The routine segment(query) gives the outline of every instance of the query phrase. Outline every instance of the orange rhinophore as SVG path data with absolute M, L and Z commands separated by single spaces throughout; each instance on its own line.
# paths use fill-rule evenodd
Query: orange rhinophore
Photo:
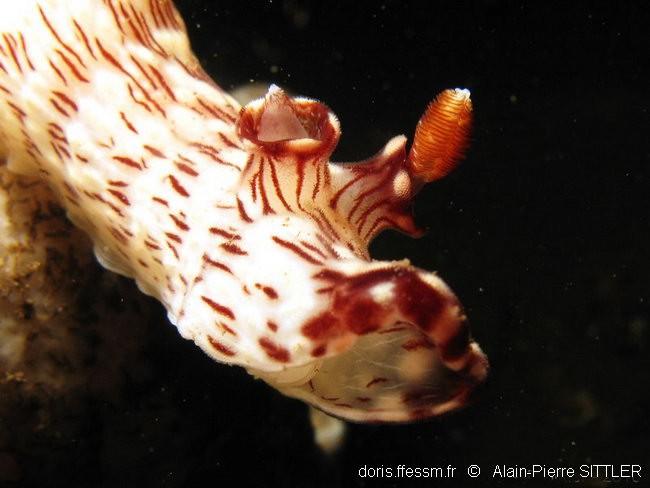
M 413 143 L 408 158 L 409 167 L 413 175 L 427 182 L 433 181 L 444 177 L 454 169 L 462 158 L 468 145 L 472 121 L 472 106 L 469 89 L 447 89 L 439 94 L 430 104 L 418 123 Z

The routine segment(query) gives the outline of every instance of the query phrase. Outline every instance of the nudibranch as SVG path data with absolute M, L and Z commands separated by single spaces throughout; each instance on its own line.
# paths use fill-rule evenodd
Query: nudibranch
M 240 365 L 289 396 L 299 398 L 331 415 L 353 421 L 397 422 L 428 417 L 462 406 L 475 386 L 485 378 L 489 364 L 477 344 L 471 339 L 461 305 L 447 286 L 433 273 L 414 268 L 408 261 L 379 262 L 369 259 L 367 245 L 383 229 L 394 228 L 413 235 L 419 233 L 408 210 L 415 192 L 425 183 L 444 176 L 457 163 L 467 142 L 471 123 L 471 103 L 466 90 L 446 90 L 429 107 L 417 127 L 414 143 L 407 156 L 405 136 L 394 137 L 376 156 L 358 163 L 332 163 L 328 160 L 340 136 L 339 121 L 326 105 L 310 99 L 290 97 L 277 86 L 243 108 L 206 75 L 191 51 L 182 20 L 170 0 L 27 0 L 3 5 L 0 21 L 0 155 L 13 172 L 43 177 L 53 189 L 71 220 L 92 238 L 98 260 L 109 269 L 135 279 L 140 289 L 161 301 L 179 332 L 219 362 Z

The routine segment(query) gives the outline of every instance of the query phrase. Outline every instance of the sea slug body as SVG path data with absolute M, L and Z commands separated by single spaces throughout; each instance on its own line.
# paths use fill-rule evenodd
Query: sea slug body
M 418 233 L 408 209 L 419 187 L 448 173 L 458 161 L 466 145 L 471 123 L 471 104 L 466 90 L 448 90 L 432 103 L 421 120 L 409 155 L 404 136 L 392 138 L 376 156 L 358 163 L 332 163 L 328 160 L 340 137 L 339 121 L 324 104 L 310 99 L 290 97 L 273 85 L 265 96 L 242 107 L 205 74 L 190 49 L 183 22 L 170 0 L 29 0 L 5 6 L 0 21 L 0 156 L 12 171 L 46 179 L 73 222 L 92 237 L 98 259 L 107 268 L 134 278 L 142 291 L 161 300 L 178 331 L 218 361 L 242 366 L 288 395 L 299 398 L 330 414 L 353 421 L 405 421 L 436 415 L 463 405 L 472 389 L 487 376 L 487 360 L 471 337 L 458 299 L 435 274 L 415 268 L 406 261 L 380 262 L 370 260 L 367 244 L 383 229 L 394 228 L 414 235 Z

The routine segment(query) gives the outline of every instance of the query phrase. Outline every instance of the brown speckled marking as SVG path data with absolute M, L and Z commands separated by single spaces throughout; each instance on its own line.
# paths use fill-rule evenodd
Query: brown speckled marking
M 220 353 L 225 355 L 228 356 L 234 356 L 235 352 L 225 345 L 218 341 L 214 338 L 212 336 L 208 336 L 208 340 L 211 346 Z
M 290 361 L 290 355 L 289 351 L 285 348 L 277 344 L 270 339 L 265 337 L 259 338 L 259 344 L 269 357 L 279 362 L 285 363 Z
M 221 315 L 234 321 L 235 316 L 231 309 L 227 307 L 216 302 L 208 297 L 202 296 L 201 299 L 211 308 L 216 312 Z

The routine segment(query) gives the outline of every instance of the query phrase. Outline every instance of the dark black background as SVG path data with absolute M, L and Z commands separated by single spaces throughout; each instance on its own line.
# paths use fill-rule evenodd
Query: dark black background
M 220 2 L 186 0 L 178 2 L 199 59 L 213 78 L 227 90 L 252 80 L 272 81 L 296 93 L 320 99 L 338 114 L 344 132 L 335 158 L 354 161 L 373 155 L 393 134 L 411 135 L 427 103 L 443 88 L 469 87 L 475 108 L 473 143 L 465 161 L 452 175 L 425 188 L 417 197 L 416 216 L 429 233 L 416 241 L 389 231 L 372 244 L 373 257 L 387 259 L 409 258 L 420 267 L 437 270 L 465 303 L 475 337 L 491 359 L 492 373 L 472 405 L 462 411 L 423 423 L 399 426 L 352 425 L 345 445 L 334 457 L 324 457 L 313 444 L 305 405 L 280 395 L 239 369 L 215 364 L 160 319 L 149 340 L 150 371 L 146 381 L 136 381 L 118 408 L 99 402 L 97 419 L 72 455 L 94 454 L 77 472 L 81 485 L 186 487 L 208 482 L 210 486 L 441 486 L 442 481 L 368 479 L 357 476 L 362 466 L 456 466 L 458 486 L 549 486 L 549 480 L 492 480 L 494 464 L 579 467 L 582 463 L 642 463 L 645 484 L 650 476 L 649 244 L 650 159 L 648 101 L 648 17 L 645 4 L 615 1 L 598 8 L 589 3 L 415 2 L 272 1 Z M 484 470 L 479 480 L 469 480 L 464 469 L 473 462 Z M 590 480 L 580 486 L 607 486 L 602 480 Z
M 641 463 L 650 478 L 650 383 L 648 290 L 650 229 L 648 217 L 650 159 L 648 101 L 648 18 L 642 5 L 611 1 L 605 9 L 584 3 L 418 2 L 314 2 L 304 1 L 228 2 L 184 1 L 179 3 L 196 52 L 207 71 L 226 89 L 251 81 L 272 81 L 294 92 L 323 100 L 338 114 L 344 131 L 335 160 L 359 160 L 374 154 L 393 134 L 410 136 L 428 101 L 445 87 L 469 87 L 475 107 L 474 141 L 464 164 L 446 179 L 428 186 L 417 198 L 416 216 L 430 231 L 420 241 L 387 232 L 372 247 L 375 258 L 411 258 L 416 265 L 438 271 L 464 301 L 475 336 L 491 359 L 491 376 L 472 406 L 460 412 L 424 423 L 405 426 L 353 426 L 343 450 L 328 461 L 312 446 L 304 407 L 239 374 L 210 363 L 189 345 L 180 346 L 192 359 L 178 359 L 193 383 L 176 387 L 187 402 L 187 423 L 201 425 L 195 439 L 178 447 L 193 450 L 187 470 L 167 479 L 175 487 L 206 477 L 216 482 L 230 477 L 262 486 L 374 486 L 380 481 L 358 478 L 358 468 L 366 466 L 458 466 L 463 486 L 490 486 L 494 464 L 544 464 L 576 467 L 584 463 Z M 470 462 L 481 466 L 485 475 L 473 482 L 462 473 Z M 522 486 L 522 480 L 503 482 L 504 486 Z M 602 481 L 583 482 L 584 486 L 602 486 Z M 548 479 L 527 483 L 547 486 Z M 169 382 L 180 381 L 170 370 Z M 394 486 L 411 486 L 402 479 Z

